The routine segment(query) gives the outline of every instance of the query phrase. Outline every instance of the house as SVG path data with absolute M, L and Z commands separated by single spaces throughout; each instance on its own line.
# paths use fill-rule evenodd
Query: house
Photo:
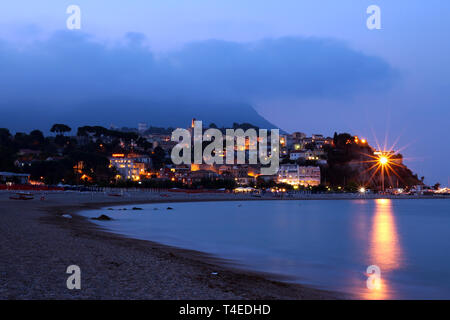
M 293 135 L 292 136 L 293 140 L 301 140 L 305 138 L 306 138 L 306 134 L 302 132 L 295 132 L 291 134 Z
M 155 148 L 159 146 L 166 152 L 172 149 L 177 143 L 173 141 L 171 141 L 171 135 L 163 134 L 149 134 L 144 137 L 148 140 L 147 141 L 153 144 L 153 148 Z
M 114 154 L 109 158 L 110 162 L 110 166 L 115 168 L 118 173 L 117 178 L 119 179 L 132 180 L 136 181 L 140 180 L 140 176 L 146 173 L 150 167 L 151 163 L 151 157 L 134 154 L 125 155 L 123 154 Z
M 217 179 L 221 176 L 220 175 L 213 171 L 207 170 L 202 170 L 204 169 L 200 170 L 194 171 L 190 173 L 190 177 L 192 182 L 199 182 L 203 179 Z
M 309 150 L 295 150 L 291 151 L 289 158 L 294 161 L 301 159 L 308 160 L 316 160 L 316 157 L 313 151 Z
M 289 164 L 287 165 L 281 165 L 278 174 L 278 183 L 286 183 L 292 185 L 311 186 L 315 186 L 319 185 L 321 180 L 320 167 L 316 166 L 302 166 Z
M 242 176 L 235 178 L 236 183 L 240 186 L 254 185 L 256 182 L 256 178 L 252 176 L 246 175 L 248 176 Z
M 23 174 L 7 172 L 0 172 L 0 183 L 10 183 L 23 184 L 27 184 L 29 183 L 30 175 L 28 174 Z

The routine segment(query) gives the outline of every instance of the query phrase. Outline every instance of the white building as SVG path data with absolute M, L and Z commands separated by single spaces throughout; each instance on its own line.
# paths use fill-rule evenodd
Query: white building
M 148 126 L 147 123 L 138 123 L 138 130 L 141 134 L 142 133 L 148 130 Z
M 140 176 L 146 173 L 151 163 L 151 159 L 149 157 L 136 155 L 129 155 L 127 156 L 123 154 L 114 154 L 109 158 L 110 162 L 110 166 L 115 168 L 118 173 L 117 179 L 132 180 L 136 181 L 140 180 Z
M 320 167 L 314 166 L 302 166 L 296 165 L 289 164 L 285 165 L 281 165 L 278 174 L 278 183 L 286 183 L 292 185 L 311 186 L 315 186 L 319 185 L 321 180 Z
M 318 160 L 318 158 L 314 152 L 315 151 L 307 150 L 292 150 L 290 154 L 290 160 L 294 160 L 294 161 L 299 159 L 310 160 Z

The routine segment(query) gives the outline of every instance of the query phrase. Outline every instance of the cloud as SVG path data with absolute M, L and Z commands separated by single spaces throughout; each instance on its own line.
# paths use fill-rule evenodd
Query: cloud
M 179 74 L 185 76 L 187 80 L 193 76 L 198 80 L 196 84 L 204 83 L 217 88 L 223 88 L 224 92 L 236 95 L 244 99 L 265 97 L 270 98 L 326 98 L 352 95 L 363 90 L 384 89 L 388 87 L 396 74 L 389 65 L 380 58 L 368 56 L 349 48 L 343 43 L 328 39 L 306 38 L 280 38 L 245 44 L 212 40 L 188 45 L 178 52 L 171 55 L 176 63 Z
M 197 104 L 205 106 L 216 106 L 217 110 L 208 110 L 210 115 L 220 117 L 226 104 L 247 105 L 256 99 L 289 98 L 340 98 L 354 95 L 367 90 L 385 90 L 390 87 L 396 76 L 394 70 L 383 59 L 365 54 L 351 48 L 344 43 L 331 39 L 290 37 L 264 40 L 250 43 L 241 43 L 216 40 L 202 41 L 188 44 L 177 50 L 157 55 L 144 45 L 146 36 L 138 33 L 128 33 L 121 44 L 107 45 L 96 41 L 87 34 L 78 32 L 60 31 L 45 40 L 41 40 L 20 48 L 10 43 L 0 41 L 0 108 L 11 116 L 34 117 L 35 113 L 60 115 L 75 114 L 81 105 L 89 105 L 89 115 L 98 119 L 108 109 L 107 122 L 120 123 L 121 117 L 115 117 L 115 111 L 122 107 L 116 103 L 113 111 L 106 101 L 131 101 L 127 111 L 132 112 L 134 102 L 139 101 L 145 105 L 140 111 L 148 109 L 148 117 L 152 115 L 161 104 L 168 103 L 172 106 Z M 178 122 L 176 114 L 166 113 Z M 147 115 L 138 114 L 135 122 Z M 102 101 L 93 107 L 93 101 Z M 22 110 L 18 111 L 16 106 L 20 106 Z

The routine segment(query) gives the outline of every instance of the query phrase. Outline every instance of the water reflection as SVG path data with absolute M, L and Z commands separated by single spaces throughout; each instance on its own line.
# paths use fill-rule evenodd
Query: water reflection
M 371 290 L 368 289 L 364 298 L 369 299 L 386 299 L 393 298 L 392 294 L 392 290 L 386 278 L 386 274 L 400 267 L 402 251 L 399 241 L 395 222 L 395 218 L 392 205 L 392 200 L 388 199 L 377 199 L 375 202 L 375 209 L 369 245 L 369 264 L 378 266 L 381 270 L 381 282 L 379 288 Z

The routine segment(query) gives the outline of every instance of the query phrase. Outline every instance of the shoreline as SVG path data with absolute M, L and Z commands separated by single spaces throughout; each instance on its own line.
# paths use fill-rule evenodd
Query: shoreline
M 272 273 L 267 273 L 249 270 L 242 267 L 235 261 L 222 258 L 206 252 L 169 245 L 151 240 L 144 240 L 115 233 L 98 225 L 85 216 L 80 215 L 80 209 L 69 210 L 70 215 L 75 215 L 83 220 L 81 223 L 86 224 L 90 224 L 94 232 L 100 232 L 105 234 L 106 236 L 121 239 L 125 239 L 130 242 L 142 243 L 147 244 L 164 252 L 169 254 L 173 259 L 181 258 L 186 261 L 203 264 L 213 271 L 222 275 L 226 273 L 230 273 L 228 276 L 250 277 L 254 279 L 263 278 L 259 280 L 282 284 L 286 286 L 300 286 L 302 290 L 314 290 L 321 291 L 333 299 L 343 298 L 345 294 L 337 292 L 333 292 L 310 287 L 299 284 L 284 282 L 282 280 L 289 281 L 291 277 L 281 275 Z M 239 201 L 234 199 L 220 200 L 209 199 L 207 200 L 193 200 L 186 199 L 178 201 L 152 201 L 115 203 L 105 203 L 99 203 L 81 210 L 91 210 L 104 209 L 109 207 L 118 206 L 146 204 L 162 204 L 181 203 L 202 202 Z M 56 212 L 60 209 L 49 208 L 50 211 Z M 244 201 L 252 200 L 254 199 L 241 200 Z
M 0 299 L 184 299 L 220 299 L 224 300 L 237 299 L 265 300 L 280 299 L 347 299 L 348 295 L 280 281 L 284 277 L 245 270 L 230 262 L 205 253 L 173 247 L 150 241 L 134 239 L 115 234 L 103 229 L 77 213 L 82 210 L 97 209 L 114 205 L 119 205 L 205 201 L 223 201 L 262 200 L 258 198 L 238 198 L 219 195 L 195 197 L 184 195 L 161 199 L 159 194 L 145 194 L 146 199 L 133 198 L 113 199 L 101 194 L 93 195 L 54 193 L 49 193 L 45 201 L 34 200 L 24 201 L 5 200 L 4 194 L 0 196 L 0 206 L 4 209 L 0 219 L 0 228 L 3 229 L 5 219 L 12 220 L 23 229 L 0 248 L 1 257 L 0 274 Z M 67 266 L 78 263 L 82 271 L 82 290 L 68 290 L 65 285 L 68 276 L 65 272 Z M 1 232 L 0 241 L 5 236 L 11 235 L 12 230 Z M 63 218 L 61 214 L 71 214 L 71 219 Z M 20 248 L 18 242 L 24 241 L 28 243 Z M 30 228 L 39 233 L 27 233 Z M 16 247 L 8 247 L 8 243 Z M 33 265 L 39 266 L 33 270 Z
M 45 200 L 16 201 L 8 199 L 9 192 L 0 192 L 0 242 L 0 299 L 169 299 L 230 300 L 250 299 L 254 300 L 291 299 L 350 299 L 350 295 L 339 292 L 333 292 L 281 281 L 290 279 L 275 275 L 249 271 L 229 261 L 201 252 L 168 246 L 155 242 L 130 238 L 109 232 L 77 213 L 83 210 L 96 209 L 112 206 L 160 203 L 221 201 L 308 200 L 349 200 L 369 198 L 337 198 L 304 199 L 256 198 L 248 195 L 212 194 L 191 195 L 187 194 L 172 194 L 167 198 L 158 193 L 147 193 L 139 192 L 116 198 L 100 193 L 56 192 L 44 192 Z M 67 290 L 66 285 L 66 267 L 73 264 L 79 265 L 82 271 L 82 290 Z M 62 214 L 70 214 L 72 219 L 64 218 Z M 426 196 L 412 199 L 430 199 Z

